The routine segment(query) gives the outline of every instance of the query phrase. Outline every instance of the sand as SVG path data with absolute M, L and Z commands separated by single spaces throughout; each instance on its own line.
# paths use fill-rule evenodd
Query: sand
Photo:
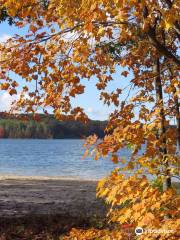
M 49 214 L 51 215 L 56 214 L 64 216 L 81 217 L 104 216 L 105 212 L 105 207 L 101 201 L 96 199 L 96 187 L 97 181 L 93 180 L 71 179 L 58 178 L 34 177 L 7 177 L 2 176 L 4 177 L 0 177 L 0 217 L 18 217 L 35 214 L 36 215 Z

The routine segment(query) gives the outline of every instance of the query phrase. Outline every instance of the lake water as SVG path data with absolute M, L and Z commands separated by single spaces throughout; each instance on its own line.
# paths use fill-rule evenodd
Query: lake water
M 108 158 L 96 161 L 88 157 L 83 160 L 82 158 L 84 150 L 82 146 L 84 142 L 83 140 L 63 140 L 65 139 L 57 140 L 45 140 L 23 139 L 0 139 L 0 175 L 23 176 L 33 176 L 56 177 L 71 177 L 89 179 L 98 179 L 106 175 L 111 172 L 115 166 Z M 121 157 L 128 158 L 130 155 L 130 151 L 125 149 L 120 152 Z

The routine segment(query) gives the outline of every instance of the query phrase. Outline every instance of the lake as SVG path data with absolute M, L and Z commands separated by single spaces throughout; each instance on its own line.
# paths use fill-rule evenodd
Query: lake
M 107 158 L 96 161 L 89 157 L 82 159 L 84 149 L 82 146 L 84 142 L 83 140 L 75 139 L 42 140 L 36 139 L 0 139 L 0 175 L 23 176 L 32 176 L 55 177 L 68 177 L 88 179 L 98 179 L 110 173 L 116 165 L 115 165 Z M 125 158 L 129 158 L 130 154 L 130 150 L 124 149 L 119 153 L 121 157 Z

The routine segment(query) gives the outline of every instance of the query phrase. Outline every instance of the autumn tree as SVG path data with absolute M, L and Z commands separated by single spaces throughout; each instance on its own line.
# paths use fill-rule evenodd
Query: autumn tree
M 110 115 L 104 139 L 100 142 L 95 135 L 88 138 L 85 145 L 87 149 L 85 154 L 90 154 L 96 158 L 110 156 L 114 163 L 121 163 L 121 167 L 100 183 L 98 189 L 98 196 L 105 197 L 107 202 L 112 205 L 110 216 L 111 221 L 119 224 L 126 223 L 131 223 L 135 226 L 174 229 L 173 233 L 162 234 L 151 236 L 147 234 L 144 239 L 175 239 L 178 225 L 177 215 L 178 211 L 178 198 L 171 184 L 172 177 L 178 178 L 179 170 L 179 148 L 178 143 L 180 136 L 179 95 L 180 82 L 178 77 L 180 64 L 179 49 L 180 26 L 179 21 L 179 0 L 127 0 L 123 1 L 117 0 L 85 0 L 55 0 L 49 1 L 47 8 L 43 7 L 42 1 L 34 0 L 23 1 L 1 0 L 1 4 L 6 10 L 9 16 L 17 16 L 16 25 L 21 28 L 28 26 L 29 30 L 26 35 L 13 37 L 1 46 L 1 89 L 7 91 L 12 95 L 19 93 L 20 97 L 13 107 L 14 111 L 18 109 L 24 112 L 36 112 L 38 108 L 42 108 L 46 113 L 48 106 L 52 108 L 57 119 L 72 119 L 81 120 L 86 122 L 88 118 L 81 107 L 72 108 L 71 103 L 73 98 L 85 91 L 85 80 L 93 82 L 91 77 L 95 76 L 97 80 L 96 86 L 100 93 L 100 99 L 106 104 L 115 106 L 115 111 Z M 123 69 L 119 78 L 119 87 L 112 92 L 107 92 L 108 84 L 113 84 L 113 75 L 119 66 Z M 122 232 L 116 229 L 112 232 L 106 231 L 97 233 L 106 239 L 114 237 L 125 239 Z M 132 157 L 126 161 L 119 156 L 118 151 L 130 145 L 132 150 Z M 148 179 L 149 175 L 157 178 L 159 182 L 164 182 L 164 193 Z M 121 87 L 121 78 L 128 76 L 132 76 L 125 89 Z M 22 78 L 20 87 L 13 73 Z M 177 128 L 171 128 L 171 122 L 176 119 Z M 126 99 L 121 98 L 124 91 L 128 92 Z M 91 234 L 87 231 L 82 239 L 88 239 L 86 234 Z M 94 146 L 93 151 L 88 150 Z

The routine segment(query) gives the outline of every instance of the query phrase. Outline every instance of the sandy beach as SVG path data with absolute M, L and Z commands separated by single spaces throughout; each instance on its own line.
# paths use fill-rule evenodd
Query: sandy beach
M 105 213 L 105 208 L 100 200 L 96 200 L 96 187 L 97 181 L 93 180 L 71 179 L 70 178 L 66 179 L 63 178 L 29 177 L 0 176 L 0 217 L 18 217 L 35 214 L 40 215 L 58 214 L 64 216 L 80 217 L 103 216 Z

